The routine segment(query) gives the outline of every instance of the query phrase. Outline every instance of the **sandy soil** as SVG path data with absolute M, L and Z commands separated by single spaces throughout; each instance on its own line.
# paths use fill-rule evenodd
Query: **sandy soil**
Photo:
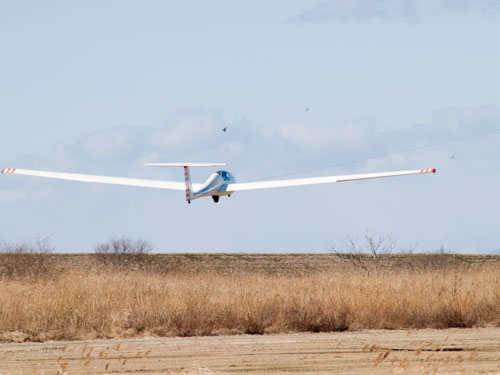
M 265 335 L 261 336 L 227 336 L 176 338 L 154 338 L 150 337 L 126 339 L 35 343 L 0 343 L 0 374 L 128 374 L 132 373 L 145 374 L 330 374 L 500 374 L 500 328 L 492 329 L 393 331 L 373 331 L 334 333 Z

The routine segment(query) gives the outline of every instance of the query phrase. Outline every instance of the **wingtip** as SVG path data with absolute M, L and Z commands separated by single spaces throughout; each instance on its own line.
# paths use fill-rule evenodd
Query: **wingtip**
M 436 173 L 436 169 L 434 168 L 430 169 L 422 169 L 421 168 L 420 173 Z
M 2 173 L 14 173 L 16 169 L 17 168 L 3 168 L 1 172 Z

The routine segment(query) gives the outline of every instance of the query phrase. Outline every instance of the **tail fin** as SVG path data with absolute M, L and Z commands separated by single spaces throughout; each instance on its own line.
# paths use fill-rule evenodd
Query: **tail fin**
M 191 203 L 192 193 L 192 189 L 190 173 L 189 166 L 184 166 L 185 188 L 186 186 L 186 201 L 189 203 Z

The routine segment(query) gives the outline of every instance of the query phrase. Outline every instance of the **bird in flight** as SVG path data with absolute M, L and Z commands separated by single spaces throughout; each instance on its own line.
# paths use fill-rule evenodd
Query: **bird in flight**
M 310 107 L 307 107 L 306 110 L 307 113 L 310 109 Z
M 222 131 L 225 132 L 227 131 L 227 126 L 223 128 Z
M 423 169 L 376 173 L 330 176 L 281 180 L 248 182 L 238 183 L 230 172 L 223 170 L 213 172 L 204 183 L 191 183 L 190 167 L 214 167 L 223 166 L 227 164 L 211 163 L 155 163 L 144 165 L 154 167 L 181 167 L 184 171 L 184 182 L 176 181 L 153 180 L 117 177 L 43 171 L 8 168 L 4 168 L 1 172 L 7 174 L 27 175 L 50 178 L 76 181 L 123 185 L 185 191 L 185 197 L 187 202 L 203 197 L 211 197 L 216 204 L 221 196 L 231 196 L 232 192 L 239 191 L 310 185 L 389 177 L 429 173 L 435 173 L 437 169 Z

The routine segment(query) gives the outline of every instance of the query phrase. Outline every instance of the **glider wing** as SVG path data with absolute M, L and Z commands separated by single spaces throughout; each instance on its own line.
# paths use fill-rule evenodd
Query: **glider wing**
M 348 181 L 389 177 L 408 175 L 427 173 L 435 173 L 436 169 L 422 169 L 418 170 L 402 171 L 380 173 L 360 174 L 336 176 L 331 176 L 307 178 L 282 180 L 239 183 L 233 183 L 228 185 L 226 191 L 233 191 L 248 190 L 272 188 L 309 185 Z
M 185 182 L 169 181 L 153 180 L 129 178 L 105 176 L 91 175 L 42 171 L 8 168 L 4 168 L 1 173 L 9 173 L 42 177 L 67 180 L 75 181 L 100 183 L 122 185 L 154 188 L 174 190 L 185 190 Z M 193 188 L 197 188 L 200 184 L 193 184 Z

